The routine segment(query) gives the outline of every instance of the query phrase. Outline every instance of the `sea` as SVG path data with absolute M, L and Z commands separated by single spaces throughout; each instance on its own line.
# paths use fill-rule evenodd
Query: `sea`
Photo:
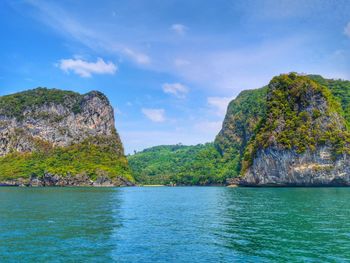
M 38 188 L 0 187 L 0 262 L 344 262 L 350 260 L 350 188 L 279 188 L 175 187 L 78 188 Z

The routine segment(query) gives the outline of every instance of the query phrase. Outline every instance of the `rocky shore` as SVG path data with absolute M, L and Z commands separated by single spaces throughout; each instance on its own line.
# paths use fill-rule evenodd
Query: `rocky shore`
M 69 174 L 66 176 L 62 176 L 46 173 L 42 176 L 32 176 L 29 178 L 20 178 L 2 181 L 0 181 L 0 186 L 9 186 L 32 187 L 48 187 L 55 186 L 62 187 L 73 186 L 96 187 L 108 187 L 131 186 L 135 185 L 122 177 L 110 178 L 106 176 L 98 176 L 94 181 L 85 174 L 73 176 Z

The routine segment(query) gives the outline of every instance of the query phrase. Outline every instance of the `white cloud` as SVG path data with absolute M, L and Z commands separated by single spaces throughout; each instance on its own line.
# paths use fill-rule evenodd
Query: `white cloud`
M 226 31 L 218 31 L 214 38 L 210 32 L 191 32 L 193 36 L 176 43 L 160 30 L 144 23 L 131 28 L 127 21 L 107 20 L 107 15 L 98 23 L 83 13 L 78 16 L 62 6 L 59 2 L 31 0 L 21 1 L 30 4 L 32 8 L 18 4 L 18 10 L 22 12 L 32 10 L 33 17 L 40 20 L 63 35 L 70 41 L 77 41 L 100 54 L 116 55 L 134 61 L 150 71 L 166 73 L 182 79 L 194 86 L 196 85 L 204 89 L 212 89 L 224 91 L 223 95 L 229 96 L 238 94 L 240 90 L 260 87 L 268 82 L 272 76 L 289 71 L 326 73 L 331 72 L 348 75 L 348 64 L 339 65 L 335 60 L 329 61 L 317 53 L 318 41 L 313 35 L 299 32 L 280 37 L 268 38 L 262 37 L 245 45 L 237 45 L 236 35 L 224 34 L 218 42 L 217 36 Z M 287 17 L 302 17 L 309 13 L 310 8 L 301 8 L 297 1 L 282 1 L 278 4 L 274 1 L 263 1 L 259 4 L 254 1 L 246 5 L 234 5 L 251 19 L 283 19 Z M 181 23 L 174 23 L 173 25 L 169 24 L 169 30 L 175 34 L 185 34 L 189 29 Z M 130 11 L 129 20 L 134 22 L 133 17 L 137 18 L 139 13 Z M 175 59 L 184 57 L 190 62 L 190 66 L 185 66 L 189 63 Z M 319 9 L 326 9 L 324 4 L 312 6 Z M 349 24 L 344 28 L 344 33 L 348 34 Z M 328 19 L 332 18 L 332 12 L 328 12 Z M 280 10 L 285 10 L 286 5 L 289 9 L 285 12 Z M 110 12 L 117 9 L 116 8 L 110 8 Z M 148 31 L 147 27 L 153 29 Z
M 151 61 L 149 57 L 145 54 L 137 52 L 134 51 L 128 48 L 124 48 L 123 53 L 127 55 L 127 56 L 133 60 L 138 64 L 146 65 L 150 63 Z
M 233 99 L 229 97 L 208 97 L 208 99 L 207 100 L 209 105 L 214 108 L 218 116 L 224 116 L 226 112 L 229 102 Z
M 145 54 L 130 48 L 130 43 L 121 42 L 119 34 L 117 37 L 109 32 L 97 27 L 95 23 L 90 25 L 88 21 L 79 20 L 65 9 L 61 8 L 60 4 L 54 3 L 50 3 L 47 1 L 34 1 L 30 0 L 25 3 L 33 7 L 38 11 L 34 16 L 66 37 L 70 40 L 74 39 L 80 42 L 84 45 L 94 50 L 99 52 L 103 51 L 107 53 L 121 55 L 126 57 L 141 65 L 149 64 L 151 60 L 149 56 Z M 112 15 L 119 15 L 114 11 L 112 11 Z
M 187 60 L 178 58 L 174 61 L 175 66 L 180 67 L 189 65 L 191 63 Z
M 344 29 L 344 34 L 348 36 L 349 38 L 350 36 L 350 22 L 349 22 Z
M 71 71 L 78 75 L 82 77 L 91 77 L 92 74 L 115 74 L 117 70 L 117 65 L 111 62 L 106 63 L 103 59 L 99 58 L 98 58 L 96 62 L 91 62 L 85 61 L 82 59 L 63 59 L 59 61 L 58 67 L 62 70 L 66 72 L 70 72 Z
M 164 83 L 162 86 L 163 91 L 166 93 L 171 94 L 177 97 L 178 98 L 185 98 L 186 94 L 188 93 L 188 89 L 185 85 L 178 83 Z
M 172 30 L 179 35 L 184 35 L 188 29 L 185 25 L 181 24 L 173 24 L 171 27 Z
M 164 122 L 165 120 L 165 110 L 163 109 L 156 109 L 146 108 L 142 108 L 142 113 L 149 119 L 154 122 Z
M 312 51 L 302 49 L 308 38 L 291 36 L 287 38 L 248 45 L 240 48 L 220 49 L 214 49 L 208 50 L 199 48 L 181 55 L 191 62 L 190 66 L 179 67 L 175 65 L 170 69 L 180 78 L 189 83 L 193 83 L 204 88 L 225 91 L 224 96 L 236 96 L 241 90 L 261 87 L 269 82 L 272 77 L 281 73 L 293 71 L 302 72 L 318 72 L 314 70 L 305 68 L 304 63 L 300 63 L 301 59 L 307 55 L 311 56 Z M 288 58 L 288 63 L 286 63 L 286 54 L 294 54 Z

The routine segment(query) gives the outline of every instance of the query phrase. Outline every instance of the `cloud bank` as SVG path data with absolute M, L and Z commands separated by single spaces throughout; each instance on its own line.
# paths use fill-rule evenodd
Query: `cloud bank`
M 181 35 L 185 35 L 185 34 L 188 29 L 185 25 L 181 24 L 174 24 L 171 26 L 171 30 L 173 30 L 176 34 Z
M 94 74 L 114 74 L 118 71 L 117 65 L 111 62 L 105 62 L 102 58 L 98 58 L 96 62 L 91 62 L 85 61 L 81 59 L 61 59 L 58 64 L 58 67 L 62 70 L 67 73 L 72 72 L 82 77 L 91 77 L 93 73 Z
M 147 118 L 153 122 L 164 122 L 165 120 L 165 113 L 164 109 L 156 109 L 146 108 L 142 108 L 142 112 Z
M 178 98 L 185 98 L 186 94 L 188 93 L 188 89 L 185 85 L 178 83 L 164 83 L 162 86 L 164 93 L 171 94 Z

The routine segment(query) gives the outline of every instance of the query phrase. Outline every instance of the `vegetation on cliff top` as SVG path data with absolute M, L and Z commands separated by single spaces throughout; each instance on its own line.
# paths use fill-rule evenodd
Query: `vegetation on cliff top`
M 338 102 L 341 104 L 343 117 L 345 118 L 348 128 L 349 130 L 350 126 L 350 81 L 346 80 L 334 79 L 326 79 L 319 75 L 308 75 L 308 77 L 323 86 L 327 87 Z
M 4 115 L 10 117 L 15 117 L 21 119 L 24 117 L 23 114 L 26 110 L 33 109 L 45 105 L 56 104 L 60 104 L 66 107 L 76 114 L 81 112 L 81 104 L 85 95 L 80 94 L 72 91 L 68 91 L 56 89 L 50 89 L 38 87 L 38 88 L 4 96 L 0 96 L 0 115 Z M 108 99 L 101 93 L 97 91 L 93 91 L 87 94 L 93 94 L 99 97 L 104 100 Z
M 256 131 L 260 127 L 262 120 L 266 114 L 266 104 L 267 86 L 259 89 L 242 91 L 236 98 L 229 103 L 222 129 L 216 137 L 214 144 L 222 156 L 224 165 L 230 168 L 230 177 L 234 177 L 239 175 L 241 168 L 241 160 L 247 144 Z
M 278 76 L 273 79 L 268 86 L 259 89 L 243 91 L 229 104 L 222 129 L 215 139 L 214 143 L 192 146 L 174 145 L 153 147 L 127 157 L 136 182 L 143 184 L 154 184 L 203 185 L 224 183 L 227 178 L 237 176 L 250 165 L 257 149 L 267 147 L 274 143 L 284 149 L 293 149 L 300 154 L 307 149 L 313 150 L 319 145 L 327 144 L 333 147 L 335 155 L 348 151 L 350 119 L 350 81 L 324 79 L 317 75 L 302 76 L 292 73 Z M 4 169 L 1 178 L 28 176 L 32 173 L 39 174 L 44 171 L 61 174 L 86 172 L 93 178 L 102 171 L 112 176 L 122 175 L 132 180 L 126 161 L 120 154 L 117 159 L 110 149 L 85 142 L 65 148 L 57 148 L 30 154 L 23 154 L 13 153 L 5 157 L 0 158 L 0 166 Z M 50 90 L 40 88 L 31 91 L 0 97 L 0 114 L 16 117 L 20 118 L 28 107 L 39 106 L 45 103 L 68 103 L 72 110 L 79 112 L 79 106 L 83 95 L 68 91 Z M 326 102 L 327 106 L 323 108 L 316 103 L 322 103 L 322 97 Z M 313 110 L 306 110 L 309 106 Z M 312 102 L 313 97 L 318 99 Z
M 121 176 L 130 181 L 134 181 L 125 156 L 124 157 L 123 147 L 119 137 L 114 127 L 110 127 L 113 131 L 111 136 L 94 136 L 86 138 L 84 141 L 65 147 L 55 147 L 50 143 L 35 137 L 30 136 L 24 132 L 22 128 L 14 127 L 13 134 L 3 136 L 9 136 L 17 142 L 24 138 L 33 145 L 32 152 L 18 152 L 15 150 L 5 156 L 0 157 L 0 180 L 5 180 L 19 178 L 28 178 L 33 175 L 40 177 L 46 172 L 63 176 L 68 175 L 87 174 L 92 180 L 101 175 L 110 177 L 112 179 L 117 176 Z M 34 118 L 46 118 L 50 117 L 50 121 L 48 125 L 56 125 L 64 116 L 57 115 L 51 116 L 46 116 L 47 112 L 42 112 L 39 108 L 44 105 L 59 104 L 67 108 L 69 112 L 77 113 L 81 112 L 82 107 L 84 100 L 90 96 L 97 96 L 108 103 L 108 99 L 100 92 L 94 91 L 84 95 L 70 91 L 66 91 L 54 89 L 38 88 L 35 89 L 0 97 L 0 117 L 14 117 L 20 121 L 25 117 L 24 112 L 30 110 L 30 116 Z M 0 122 L 0 129 L 7 127 L 7 122 Z
M 314 151 L 318 146 L 327 145 L 332 147 L 334 158 L 341 153 L 350 153 L 349 144 L 349 133 L 346 127 L 346 121 L 340 116 L 345 116 L 338 98 L 333 95 L 330 89 L 314 81 L 307 76 L 301 76 L 294 73 L 281 75 L 272 79 L 269 85 L 269 91 L 267 97 L 267 113 L 261 126 L 261 128 L 252 139 L 245 152 L 243 164 L 243 172 L 251 165 L 256 152 L 260 149 L 270 147 L 270 146 L 288 150 L 293 150 L 301 154 L 307 150 Z

